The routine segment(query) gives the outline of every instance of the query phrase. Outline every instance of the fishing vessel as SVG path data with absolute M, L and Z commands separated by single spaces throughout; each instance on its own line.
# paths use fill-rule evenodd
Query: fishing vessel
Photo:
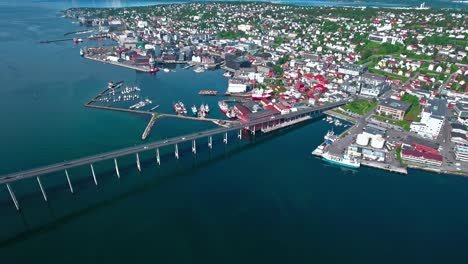
M 150 74 L 154 74 L 159 71 L 159 68 L 151 68 L 149 72 Z
M 179 101 L 173 105 L 174 110 L 176 113 L 177 114 L 187 114 L 187 111 L 184 104 L 180 101 Z
M 206 111 L 204 112 L 208 114 L 210 111 L 209 105 L 207 104 L 204 105 L 205 110 Z
M 227 118 L 231 119 L 235 119 L 237 118 L 236 113 L 233 108 L 230 108 L 225 114 Z
M 219 101 L 218 104 L 219 107 L 222 112 L 225 113 L 229 110 L 229 108 L 228 104 L 224 101 Z
M 194 104 L 191 108 L 191 110 L 194 116 L 198 115 L 197 114 L 197 109 L 195 105 Z
M 333 164 L 349 168 L 359 168 L 360 166 L 360 162 L 356 159 L 351 157 L 347 154 L 344 154 L 342 157 L 333 155 L 328 152 L 325 152 L 322 156 L 322 160 L 331 164 Z

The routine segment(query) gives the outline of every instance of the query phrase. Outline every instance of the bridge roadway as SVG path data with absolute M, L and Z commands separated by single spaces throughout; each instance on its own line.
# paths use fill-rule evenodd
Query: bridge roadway
M 60 171 L 88 164 L 129 155 L 177 144 L 183 142 L 195 140 L 200 138 L 204 138 L 231 131 L 246 128 L 250 128 L 260 124 L 275 120 L 279 120 L 293 118 L 302 115 L 310 114 L 316 112 L 322 112 L 345 104 L 346 102 L 343 101 L 312 108 L 303 109 L 287 114 L 275 117 L 274 119 L 268 118 L 256 120 L 248 123 L 239 123 L 227 128 L 222 127 L 195 133 L 183 136 L 174 137 L 169 139 L 127 148 L 77 159 L 58 163 L 34 169 L 9 174 L 0 177 L 0 184 L 5 184 L 20 180 Z

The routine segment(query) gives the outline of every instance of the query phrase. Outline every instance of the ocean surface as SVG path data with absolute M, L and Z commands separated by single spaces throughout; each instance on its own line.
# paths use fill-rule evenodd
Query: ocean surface
M 406 176 L 365 168 L 354 170 L 327 165 L 309 153 L 321 142 L 330 125 L 319 119 L 295 127 L 239 142 L 232 134 L 226 147 L 217 136 L 214 148 L 210 153 L 205 142 L 199 141 L 198 156 L 192 157 L 189 144 L 181 146 L 181 159 L 176 161 L 171 148 L 163 149 L 162 166 L 157 166 L 154 152 L 141 153 L 143 172 L 138 173 L 133 155 L 119 160 L 121 179 L 117 179 L 111 161 L 94 164 L 99 185 L 95 186 L 88 167 L 69 170 L 76 194 L 71 195 L 63 172 L 40 177 L 47 191 L 49 202 L 45 204 L 36 181 L 32 179 L 11 184 L 23 210 L 16 212 L 5 186 L 0 186 L 0 263 L 259 263 L 465 263 L 468 256 L 468 178 L 412 171 Z M 173 101 L 182 100 L 188 105 L 210 103 L 214 117 L 219 116 L 215 98 L 198 97 L 198 89 L 216 89 L 223 92 L 228 82 L 219 70 L 199 74 L 177 67 L 170 73 L 159 72 L 156 76 L 82 59 L 79 55 L 80 46 L 93 43 L 75 44 L 68 42 L 38 44 L 39 40 L 61 38 L 64 33 L 82 28 L 57 14 L 63 7 L 94 4 L 98 1 L 32 1 L 0 2 L 0 123 L 0 175 L 7 173 L 143 143 L 140 138 L 148 119 L 141 116 L 85 108 L 82 104 L 102 90 L 109 80 L 123 80 L 141 87 L 143 96 L 160 105 L 160 111 L 170 112 Z M 148 140 L 153 141 L 213 127 L 207 124 L 176 120 L 160 120 Z M 121 1 L 109 1 L 104 4 L 110 6 Z

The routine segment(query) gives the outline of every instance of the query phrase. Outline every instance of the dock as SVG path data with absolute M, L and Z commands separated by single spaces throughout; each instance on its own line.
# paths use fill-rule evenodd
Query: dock
M 149 121 L 147 126 L 144 131 L 142 135 L 142 140 L 146 140 L 146 139 L 150 133 L 153 127 L 156 122 L 157 118 L 157 115 L 155 114 L 153 114 L 150 121 Z
M 398 167 L 390 164 L 386 164 L 379 162 L 361 159 L 360 160 L 361 165 L 373 168 L 380 169 L 396 173 L 405 174 L 407 174 L 408 173 L 406 168 L 402 167 Z
M 241 93 L 233 93 L 227 92 L 223 95 L 233 97 L 237 97 L 250 98 L 251 96 L 251 94 Z
M 136 70 L 138 71 L 145 72 L 149 73 L 151 68 L 142 66 L 127 64 L 129 63 L 117 62 L 108 61 L 106 60 L 97 58 L 87 55 L 83 55 L 84 58 L 96 61 L 103 63 L 110 64 L 117 66 L 123 67 Z
M 273 131 L 290 126 L 296 124 L 312 119 L 312 117 L 310 116 L 305 116 L 303 117 L 302 117 L 288 121 L 282 122 L 281 123 L 277 125 L 269 126 L 261 128 L 261 132 L 264 133 L 272 132 Z
M 207 96 L 216 96 L 218 93 L 218 91 L 214 90 L 200 90 L 198 94 L 200 95 Z

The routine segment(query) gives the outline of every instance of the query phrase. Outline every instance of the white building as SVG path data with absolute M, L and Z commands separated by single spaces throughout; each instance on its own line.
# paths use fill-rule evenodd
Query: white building
M 434 99 L 429 101 L 430 106 L 425 109 L 421 114 L 421 122 L 413 122 L 410 127 L 411 131 L 416 133 L 422 137 L 432 139 L 436 139 L 440 133 L 441 130 L 444 124 L 445 117 L 447 112 L 447 102 L 442 99 Z
M 229 93 L 243 93 L 247 91 L 248 86 L 245 82 L 241 80 L 231 79 L 229 82 L 228 88 L 227 91 Z

